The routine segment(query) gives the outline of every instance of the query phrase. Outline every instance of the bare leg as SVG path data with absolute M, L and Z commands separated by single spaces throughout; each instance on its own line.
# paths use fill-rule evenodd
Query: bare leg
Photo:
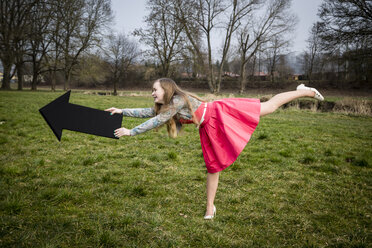
M 207 173 L 207 207 L 205 216 L 206 215 L 213 215 L 213 211 L 214 201 L 218 185 L 219 176 L 219 172 L 215 173 Z
M 260 116 L 263 116 L 272 113 L 284 104 L 301 97 L 314 97 L 315 94 L 316 93 L 310 90 L 297 90 L 295 91 L 291 91 L 278 94 L 273 97 L 269 100 L 265 102 L 261 103 L 261 109 Z

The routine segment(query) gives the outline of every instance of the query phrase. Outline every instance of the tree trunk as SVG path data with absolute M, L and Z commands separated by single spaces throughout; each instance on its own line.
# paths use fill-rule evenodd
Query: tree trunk
M 4 63 L 4 61 L 2 61 L 3 63 L 3 69 L 4 73 L 3 74 L 2 85 L 1 89 L 8 90 L 10 90 L 10 76 L 11 68 L 11 64 Z
M 170 62 L 167 61 L 165 65 L 163 67 L 163 74 L 164 76 L 169 78 L 170 76 Z
M 309 84 L 311 84 L 312 78 L 312 74 L 314 62 L 314 55 L 315 57 L 314 53 L 311 53 L 309 69 L 308 74 Z
M 253 62 L 251 74 L 254 78 L 254 76 L 255 71 L 257 60 L 257 56 L 254 56 L 253 58 Z M 259 63 L 258 70 L 259 76 L 260 74 L 260 65 Z
M 209 34 L 208 36 L 208 69 L 208 84 L 210 88 L 211 93 L 216 93 L 216 89 L 215 85 L 214 74 L 212 58 L 211 44 Z
M 210 91 L 212 94 L 215 93 L 214 86 L 213 77 L 211 77 L 210 73 L 208 73 L 207 78 L 208 85 L 210 89 Z
M 213 71 L 213 67 L 210 63 L 208 66 L 207 80 L 208 84 L 208 85 L 210 89 L 210 90 L 211 93 L 215 93 L 214 80 L 213 73 L 214 75 Z
M 33 76 L 31 85 L 31 89 L 32 91 L 36 91 L 37 90 L 38 74 L 36 69 L 34 68 L 33 72 Z
M 54 69 L 51 73 L 51 89 L 54 93 L 56 89 L 56 70 Z
M 18 63 L 17 66 L 17 73 L 18 81 L 17 79 L 18 83 L 17 81 L 18 85 L 18 90 L 23 90 L 23 63 Z
M 118 82 L 118 78 L 114 78 L 114 90 L 113 95 L 116 96 L 117 94 L 117 88 Z
M 241 73 L 240 84 L 240 94 L 242 94 L 244 92 L 246 84 L 246 67 L 244 62 L 241 62 L 240 75 Z
M 67 70 L 66 72 L 65 70 L 64 81 L 64 91 L 68 91 L 66 90 L 70 89 L 70 79 L 71 75 L 69 74 L 71 74 L 69 70 Z
M 223 71 L 224 61 L 222 61 L 219 69 L 217 82 L 216 83 L 216 93 L 219 93 L 221 88 L 222 76 Z
M 270 70 L 271 83 L 272 82 L 273 84 L 275 80 L 274 79 L 274 74 L 276 67 L 275 69 L 276 65 L 276 58 L 277 60 L 276 51 L 273 56 L 272 63 Z

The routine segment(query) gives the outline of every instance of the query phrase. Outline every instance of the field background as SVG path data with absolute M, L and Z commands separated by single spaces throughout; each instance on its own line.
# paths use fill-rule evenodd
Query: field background
M 372 241 L 371 227 L 372 203 L 372 117 L 345 113 L 325 113 L 293 108 L 278 111 L 262 118 L 254 135 L 237 161 L 222 173 L 216 199 L 217 217 L 211 221 L 204 221 L 205 203 L 205 183 L 206 173 L 197 129 L 192 125 L 187 126 L 179 138 L 168 139 L 165 128 L 133 137 L 126 137 L 116 140 L 63 130 L 62 143 L 58 141 L 37 110 L 64 93 L 60 92 L 1 91 L 0 96 L 0 247 L 371 247 Z M 111 96 L 91 95 L 72 91 L 70 103 L 101 109 L 112 107 L 152 107 L 152 98 L 135 93 L 124 96 Z M 145 120 L 124 117 L 123 125 L 129 129 Z

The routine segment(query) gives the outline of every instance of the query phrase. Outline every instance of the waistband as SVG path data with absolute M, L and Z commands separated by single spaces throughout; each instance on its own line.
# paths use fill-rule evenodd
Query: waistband
M 195 112 L 195 115 L 196 117 L 199 121 L 199 125 L 201 125 L 203 123 L 207 109 L 208 104 L 207 102 L 203 102 L 198 108 Z

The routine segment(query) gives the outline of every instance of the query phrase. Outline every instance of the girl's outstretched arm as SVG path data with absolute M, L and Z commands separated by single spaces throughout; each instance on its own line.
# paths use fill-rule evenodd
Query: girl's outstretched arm
M 122 109 L 122 114 L 125 116 L 141 118 L 145 118 L 154 117 L 156 114 L 154 108 L 134 108 L 132 109 Z
M 123 127 L 115 130 L 114 132 L 115 136 L 119 138 L 122 136 L 133 136 L 147 131 L 155 128 L 158 127 L 163 124 L 168 120 L 176 113 L 170 113 L 173 111 L 167 111 L 167 113 L 162 113 L 152 118 L 141 124 L 130 130 Z
M 110 114 L 123 114 L 124 116 L 141 118 L 145 118 L 154 117 L 156 114 L 154 108 L 142 108 L 124 109 L 120 109 L 112 107 L 111 108 L 104 110 L 112 113 Z
M 114 131 L 119 135 L 115 135 L 118 137 L 129 135 L 132 136 L 145 132 L 160 126 L 164 124 L 175 115 L 179 111 L 184 107 L 186 103 L 185 102 L 181 97 L 177 96 L 175 96 L 172 101 L 172 106 L 170 106 L 168 110 L 159 114 L 152 118 L 137 126 L 130 130 L 129 130 L 125 128 L 120 128 Z

